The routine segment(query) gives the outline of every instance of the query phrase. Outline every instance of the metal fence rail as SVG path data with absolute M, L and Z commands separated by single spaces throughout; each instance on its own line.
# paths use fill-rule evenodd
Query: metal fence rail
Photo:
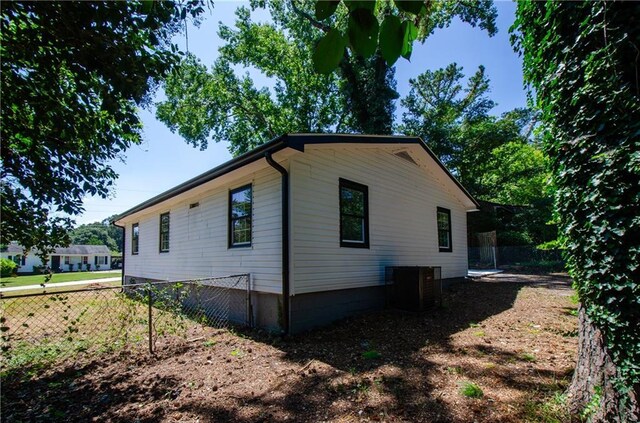
M 232 324 L 251 325 L 251 311 L 250 278 L 248 274 L 192 280 L 136 284 L 114 287 L 91 287 L 62 292 L 1 296 L 0 338 L 2 350 L 1 368 L 5 370 L 28 363 L 28 359 L 51 355 L 62 355 L 73 352 L 110 350 L 137 345 L 146 345 L 153 354 L 158 340 L 167 337 L 183 337 L 194 329 L 203 325 L 222 328 Z

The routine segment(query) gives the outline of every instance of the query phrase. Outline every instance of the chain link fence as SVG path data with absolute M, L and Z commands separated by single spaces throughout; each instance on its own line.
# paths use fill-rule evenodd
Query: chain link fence
M 154 352 L 160 340 L 193 336 L 204 326 L 222 328 L 232 325 L 252 326 L 251 309 L 250 274 L 173 282 L 159 282 L 111 287 L 90 287 L 62 292 L 1 296 L 0 337 L 2 352 L 0 367 L 3 372 L 38 362 L 50 361 L 80 352 L 112 351 L 130 347 L 147 347 L 150 353 Z

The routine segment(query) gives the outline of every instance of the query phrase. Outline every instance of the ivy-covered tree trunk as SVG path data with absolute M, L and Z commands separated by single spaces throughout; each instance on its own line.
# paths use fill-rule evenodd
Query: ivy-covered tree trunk
M 541 113 L 546 147 L 549 153 L 557 195 L 556 207 L 565 241 L 567 265 L 580 299 L 579 354 L 572 384 L 569 390 L 569 403 L 572 411 L 594 422 L 636 422 L 640 420 L 638 405 L 640 386 L 640 9 L 640 3 L 615 1 L 547 2 L 519 2 L 514 37 L 516 47 L 523 54 L 525 78 L 535 90 L 536 104 Z
M 592 421 L 605 422 L 638 422 L 639 398 L 638 386 L 625 398 L 616 387 L 615 383 L 617 371 L 606 345 L 602 332 L 589 318 L 583 306 L 579 307 L 579 348 L 577 362 L 572 381 L 568 391 L 568 400 L 571 414 L 587 417 Z

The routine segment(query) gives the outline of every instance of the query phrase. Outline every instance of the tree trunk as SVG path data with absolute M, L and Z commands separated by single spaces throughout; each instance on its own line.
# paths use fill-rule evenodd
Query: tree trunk
M 602 332 L 594 325 L 586 314 L 585 310 L 580 304 L 579 311 L 579 346 L 577 364 L 568 393 L 569 407 L 572 414 L 577 415 L 584 415 L 590 422 L 614 422 L 627 423 L 640 421 L 640 415 L 638 399 L 640 398 L 640 386 L 636 386 L 628 393 L 622 393 L 617 391 L 613 384 L 616 373 L 616 368 L 606 348 Z

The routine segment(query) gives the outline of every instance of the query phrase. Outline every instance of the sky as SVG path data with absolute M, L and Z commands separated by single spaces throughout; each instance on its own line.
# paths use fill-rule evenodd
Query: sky
M 154 110 L 142 110 L 141 115 L 144 126 L 144 143 L 128 150 L 123 161 L 113 162 L 113 168 L 119 175 L 111 198 L 86 197 L 84 202 L 85 212 L 75 218 L 77 224 L 93 223 L 122 212 L 191 178 L 231 159 L 227 143 L 210 143 L 207 149 L 202 151 L 189 145 L 178 135 L 173 133 L 162 123 L 156 119 Z M 522 80 L 522 61 L 510 46 L 508 30 L 515 18 L 515 3 L 508 1 L 497 1 L 498 16 L 497 20 L 498 32 L 494 37 L 489 37 L 486 32 L 456 20 L 447 28 L 438 30 L 422 44 L 415 43 L 411 63 L 401 58 L 396 65 L 397 90 L 402 98 L 409 92 L 409 79 L 413 78 L 427 70 L 435 70 L 454 62 L 463 67 L 463 73 L 468 76 L 474 73 L 480 65 L 484 65 L 491 82 L 490 97 L 498 104 L 492 113 L 498 115 L 513 108 L 526 106 L 526 96 Z M 231 1 L 216 1 L 213 11 L 205 13 L 204 19 L 198 28 L 188 27 L 188 50 L 200 58 L 204 64 L 211 65 L 217 57 L 217 52 L 221 42 L 217 35 L 218 21 L 231 26 L 235 20 L 234 10 L 249 2 Z M 251 16 L 254 21 L 268 21 L 268 13 L 259 11 Z M 174 41 L 186 50 L 187 37 L 180 35 Z M 265 78 L 250 72 L 256 79 L 256 85 L 270 84 Z M 157 92 L 156 101 L 162 100 L 162 92 Z M 397 117 L 402 112 L 398 104 Z

